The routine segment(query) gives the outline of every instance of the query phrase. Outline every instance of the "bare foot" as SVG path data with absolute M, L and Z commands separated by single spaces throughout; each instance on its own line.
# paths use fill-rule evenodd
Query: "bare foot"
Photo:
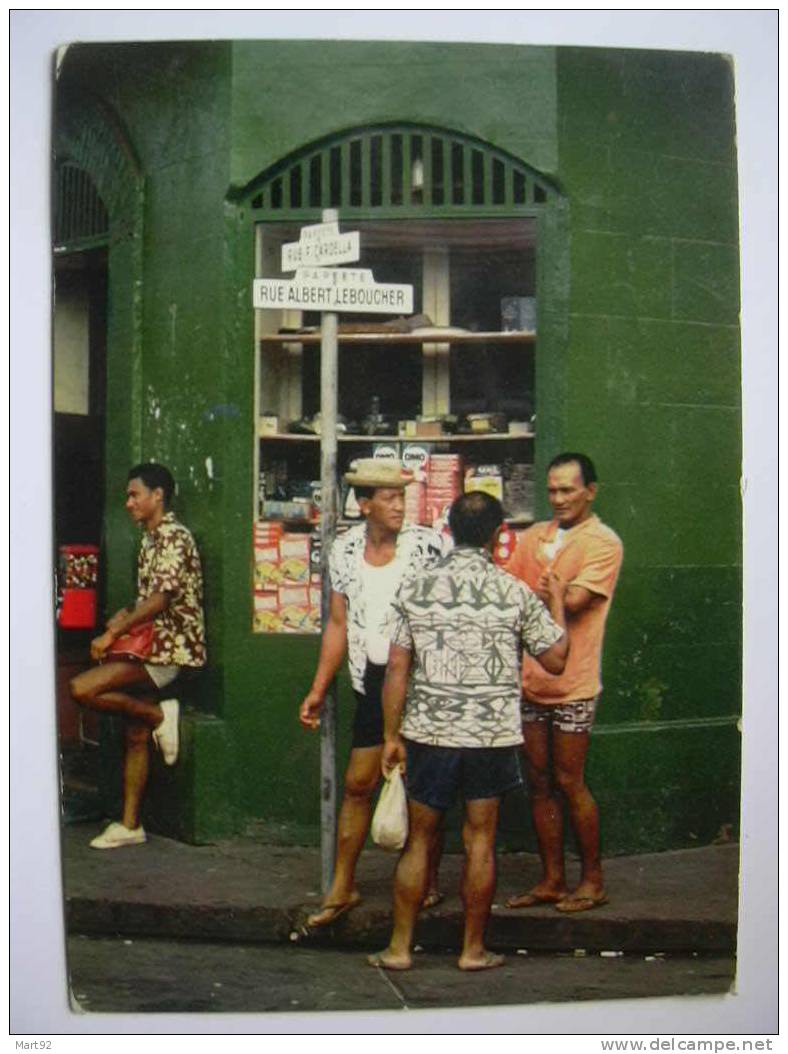
M 505 961 L 505 956 L 488 951 L 484 951 L 480 956 L 470 956 L 462 955 L 458 961 L 458 967 L 462 970 L 471 972 L 491 969 L 502 966 Z
M 367 959 L 369 965 L 380 968 L 393 971 L 404 971 L 410 969 L 412 965 L 412 961 L 409 955 L 402 956 L 391 953 L 388 948 L 381 952 L 369 955 Z
M 444 900 L 444 895 L 438 889 L 431 889 L 426 894 L 421 904 L 421 910 L 429 909 L 438 905 Z
M 508 898 L 505 902 L 505 906 L 509 908 L 527 908 L 545 904 L 555 904 L 568 896 L 568 891 L 565 886 L 561 887 L 550 887 L 542 885 L 538 885 L 531 890 L 520 895 Z

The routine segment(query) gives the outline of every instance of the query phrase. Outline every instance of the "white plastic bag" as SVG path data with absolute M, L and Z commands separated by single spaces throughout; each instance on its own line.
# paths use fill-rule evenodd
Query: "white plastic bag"
M 373 841 L 384 850 L 395 851 L 401 850 L 406 842 L 408 831 L 408 812 L 404 786 L 399 766 L 395 766 L 386 778 L 372 819 L 371 832 Z

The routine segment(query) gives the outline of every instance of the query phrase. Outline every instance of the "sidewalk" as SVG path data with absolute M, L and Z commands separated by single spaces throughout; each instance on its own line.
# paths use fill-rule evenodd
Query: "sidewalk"
M 391 924 L 391 884 L 396 857 L 375 848 L 364 852 L 357 875 L 364 902 L 319 936 L 299 936 L 299 922 L 320 900 L 320 861 L 318 849 L 272 846 L 239 839 L 198 847 L 151 835 L 146 845 L 102 852 L 90 849 L 87 843 L 99 828 L 94 824 L 76 824 L 63 828 L 63 857 L 67 928 L 70 933 L 181 938 L 243 942 L 287 942 L 299 939 L 311 945 L 382 947 L 387 943 Z M 735 950 L 738 885 L 738 844 L 607 859 L 605 866 L 609 905 L 579 915 L 563 916 L 549 906 L 518 912 L 503 907 L 506 898 L 529 887 L 539 875 L 538 857 L 528 854 L 500 854 L 495 907 L 488 932 L 489 945 L 505 950 L 562 951 L 731 952 Z M 424 947 L 455 948 L 461 931 L 462 908 L 458 893 L 462 856 L 448 853 L 441 864 L 441 886 L 447 897 L 440 905 L 422 914 L 415 938 Z

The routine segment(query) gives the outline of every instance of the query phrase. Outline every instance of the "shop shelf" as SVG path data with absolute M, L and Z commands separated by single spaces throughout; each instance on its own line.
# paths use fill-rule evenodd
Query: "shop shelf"
M 373 435 L 351 434 L 341 434 L 337 436 L 338 442 L 357 443 L 394 442 L 415 443 L 419 442 L 436 443 L 476 443 L 482 441 L 513 442 L 535 438 L 535 431 L 524 433 L 445 434 L 438 436 L 403 436 L 396 434 L 379 434 Z M 309 443 L 319 442 L 321 437 L 317 435 L 305 434 L 277 433 L 260 435 L 261 440 L 268 441 L 305 442 Z
M 536 331 L 491 331 L 477 332 L 435 328 L 430 330 L 422 329 L 408 333 L 373 332 L 369 333 L 338 333 L 338 341 L 340 345 L 367 344 L 406 344 L 411 345 L 440 343 L 456 345 L 482 343 L 511 344 L 533 344 L 536 340 Z M 265 334 L 259 340 L 260 346 L 279 346 L 285 344 L 314 345 L 320 343 L 322 337 L 319 332 L 296 334 Z

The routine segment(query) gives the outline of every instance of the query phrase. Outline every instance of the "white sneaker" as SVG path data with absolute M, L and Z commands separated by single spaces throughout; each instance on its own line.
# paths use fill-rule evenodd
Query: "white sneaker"
M 177 760 L 179 749 L 179 700 L 171 699 L 163 701 L 159 704 L 164 715 L 161 724 L 151 733 L 155 746 L 161 751 L 164 762 L 168 765 L 173 765 Z
M 118 822 L 111 822 L 104 831 L 90 842 L 90 847 L 97 849 L 112 849 L 132 845 L 146 843 L 146 835 L 141 825 L 134 829 L 130 829 Z

